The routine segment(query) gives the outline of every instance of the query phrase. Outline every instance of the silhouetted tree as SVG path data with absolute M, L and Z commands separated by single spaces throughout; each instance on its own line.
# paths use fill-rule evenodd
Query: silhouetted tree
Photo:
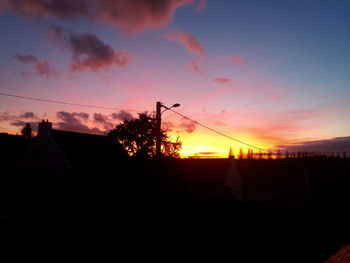
M 267 155 L 267 159 L 272 159 L 272 154 L 270 149 L 268 149 Z
M 289 159 L 290 157 L 289 151 L 287 150 L 286 149 L 285 155 L 285 159 Z
M 345 152 L 343 152 L 342 157 L 343 159 L 347 159 L 347 153 Z
M 126 119 L 121 123 L 114 128 L 106 134 L 111 137 L 115 140 L 119 142 L 126 149 L 130 156 L 138 157 L 142 158 L 151 157 L 155 157 L 156 153 L 156 138 L 157 134 L 156 123 L 156 119 L 146 112 L 138 114 L 138 118 L 132 119 Z M 161 130 L 161 149 L 163 157 L 170 157 L 179 158 L 179 150 L 181 149 L 182 145 L 178 138 L 173 143 L 170 139 L 165 130 Z
M 243 159 L 244 157 L 243 149 L 241 147 L 239 151 L 238 159 Z
M 250 159 L 255 159 L 255 156 L 254 151 L 255 150 L 251 149 L 250 154 Z
M 278 149 L 276 155 L 276 159 L 281 159 L 281 153 L 280 149 Z
M 234 157 L 234 153 L 233 152 L 232 147 L 230 147 L 228 157 L 231 158 L 229 157 Z
M 33 137 L 33 133 L 32 129 L 30 125 L 30 123 L 26 123 L 24 127 L 21 130 L 21 134 L 24 138 L 29 139 L 31 139 Z
M 252 149 L 249 148 L 246 155 L 246 158 L 250 160 L 254 158 L 253 157 L 254 153 Z

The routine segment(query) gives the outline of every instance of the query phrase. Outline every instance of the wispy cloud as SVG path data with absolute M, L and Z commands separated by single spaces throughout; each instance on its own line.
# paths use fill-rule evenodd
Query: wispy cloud
M 190 54 L 191 53 L 198 55 L 201 58 L 205 58 L 205 52 L 203 47 L 199 40 L 198 40 L 190 34 L 186 32 L 178 30 L 173 30 L 173 31 L 163 36 L 166 39 L 173 42 L 177 42 L 184 46 Z
M 29 55 L 17 54 L 13 57 L 17 60 L 22 63 L 28 64 L 32 64 L 32 66 L 33 72 L 23 72 L 22 75 L 28 75 L 33 74 L 48 78 L 54 77 L 58 75 L 58 71 L 52 68 L 52 67 L 48 60 L 44 60 L 40 61 L 36 56 L 32 55 Z
M 340 137 L 322 140 L 304 141 L 287 145 L 281 146 L 278 147 L 291 151 L 303 151 L 328 153 L 330 152 L 337 153 L 341 153 L 346 152 L 348 155 L 350 152 L 350 136 L 346 137 Z
M 228 60 L 228 64 L 229 66 L 240 65 L 244 65 L 246 63 L 245 59 L 241 56 L 230 56 Z
M 203 74 L 203 72 L 197 59 L 194 59 L 192 60 L 188 63 L 187 68 L 189 71 L 194 72 L 199 74 Z
M 38 62 L 38 58 L 36 56 L 30 55 L 17 54 L 13 57 L 16 59 L 21 62 L 26 63 L 36 63 Z
M 230 82 L 232 80 L 229 78 L 216 78 L 212 80 L 214 81 L 212 82 L 220 83 L 221 84 L 225 84 Z

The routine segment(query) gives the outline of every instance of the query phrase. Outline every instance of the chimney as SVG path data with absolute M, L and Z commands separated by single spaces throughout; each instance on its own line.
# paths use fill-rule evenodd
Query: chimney
M 51 136 L 52 132 L 52 123 L 47 120 L 41 120 L 43 121 L 39 123 L 38 128 L 38 137 L 47 136 Z

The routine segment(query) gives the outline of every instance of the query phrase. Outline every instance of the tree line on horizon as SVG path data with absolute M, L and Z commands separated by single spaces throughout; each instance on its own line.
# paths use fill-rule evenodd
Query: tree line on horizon
M 295 151 L 283 150 L 277 149 L 276 151 L 272 151 L 269 149 L 266 151 L 259 150 L 258 152 L 254 152 L 254 149 L 248 148 L 247 152 L 244 152 L 242 148 L 240 148 L 237 158 L 241 160 L 244 159 L 252 160 L 267 159 L 300 159 L 315 158 L 319 157 L 335 159 L 349 159 L 350 155 L 346 152 L 331 152 L 309 151 Z M 230 147 L 229 156 L 233 156 L 233 152 Z

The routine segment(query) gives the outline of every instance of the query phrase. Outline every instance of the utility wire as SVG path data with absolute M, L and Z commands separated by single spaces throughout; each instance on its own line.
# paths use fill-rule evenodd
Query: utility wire
M 4 93 L 0 93 L 1 96 L 4 96 L 18 98 L 36 101 L 52 103 L 59 104 L 76 106 L 102 109 L 115 110 L 119 110 L 121 111 L 125 109 L 97 106 L 93 105 L 83 104 L 73 103 L 60 101 L 44 99 L 37 98 L 24 96 L 17 95 Z M 182 114 L 170 108 L 166 108 L 176 114 L 197 124 L 209 130 L 227 138 L 235 141 L 255 149 L 273 154 L 276 154 L 268 150 L 264 149 L 245 142 L 232 137 L 214 129 L 209 127 Z M 136 110 L 124 110 L 127 111 L 132 111 L 136 112 Z
M 102 109 L 115 110 L 123 110 L 123 109 L 118 108 L 106 107 L 92 105 L 82 104 L 67 102 L 52 100 L 36 98 L 23 96 L 10 94 L 2 93 L 0 93 L 1 96 L 13 97 L 18 98 L 36 101 L 52 103 L 59 104 L 77 106 L 82 107 L 86 107 Z M 136 110 L 125 110 L 126 111 L 132 111 L 136 112 Z
M 261 151 L 268 152 L 268 153 L 275 154 L 269 150 L 264 149 L 253 145 L 237 139 L 223 133 L 207 126 L 184 115 L 178 112 L 173 110 L 174 109 L 169 108 L 168 110 L 169 110 L 176 114 L 201 126 L 207 129 L 220 135 L 235 141 L 250 147 L 257 149 Z

